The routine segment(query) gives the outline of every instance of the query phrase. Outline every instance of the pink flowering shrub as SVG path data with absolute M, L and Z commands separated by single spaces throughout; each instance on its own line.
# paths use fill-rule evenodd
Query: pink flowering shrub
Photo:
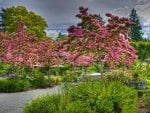
M 76 65 L 80 64 L 87 65 L 87 63 L 91 64 L 97 61 L 100 63 L 106 63 L 110 66 L 112 67 L 122 65 L 131 65 L 136 59 L 136 52 L 133 47 L 129 44 L 128 31 L 131 25 L 135 24 L 131 22 L 127 19 L 127 18 L 115 16 L 111 14 L 105 14 L 108 18 L 108 23 L 105 24 L 100 22 L 97 15 L 88 13 L 88 8 L 80 7 L 78 12 L 80 13 L 75 16 L 80 19 L 80 23 L 75 26 L 71 26 L 68 28 L 69 38 L 58 43 L 58 45 L 57 45 L 61 52 L 61 54 L 63 50 L 66 54 L 67 55 L 64 55 L 70 64 Z M 82 61 L 84 55 L 85 56 L 87 57 L 87 54 L 89 58 L 87 58 L 89 62 L 86 62 L 87 60 Z M 91 55 L 92 53 L 92 57 L 88 55 L 90 53 Z

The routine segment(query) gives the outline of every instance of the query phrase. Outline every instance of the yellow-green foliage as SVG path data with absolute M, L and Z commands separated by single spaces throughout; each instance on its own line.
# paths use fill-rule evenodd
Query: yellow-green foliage
M 62 79 L 61 76 L 51 76 L 50 79 L 56 83 L 60 83 Z
M 132 78 L 132 71 L 129 71 L 125 70 L 127 71 L 119 70 L 112 70 L 112 71 L 104 73 L 103 79 L 105 80 L 112 81 L 119 81 L 123 83 L 128 84 L 128 83 Z
M 93 81 L 83 82 L 79 84 L 73 85 L 67 84 L 69 85 L 65 85 L 64 89 L 61 94 L 49 95 L 41 97 L 38 98 L 34 100 L 27 104 L 24 110 L 24 113 L 137 113 L 137 91 L 133 89 L 126 86 L 119 82 L 110 82 L 106 81 L 102 80 L 104 81 Z
M 46 76 L 45 75 L 44 79 L 47 80 L 49 85 L 52 86 L 60 84 L 62 80 L 61 76 L 55 76 L 51 75 L 50 77 Z

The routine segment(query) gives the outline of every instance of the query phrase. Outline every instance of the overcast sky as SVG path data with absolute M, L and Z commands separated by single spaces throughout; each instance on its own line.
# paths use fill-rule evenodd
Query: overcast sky
M 103 17 L 105 13 L 110 12 L 117 15 L 124 16 L 128 16 L 132 8 L 135 8 L 140 17 L 144 19 L 145 20 L 150 20 L 150 0 L 0 0 L 0 6 L 3 7 L 9 7 L 15 5 L 22 5 L 26 7 L 27 9 L 35 12 L 45 18 L 48 24 L 50 29 L 66 29 L 67 27 L 68 26 L 77 23 L 77 19 L 75 18 L 75 14 L 79 12 L 78 11 L 79 6 L 83 6 L 88 7 L 90 12 L 99 14 L 100 13 Z

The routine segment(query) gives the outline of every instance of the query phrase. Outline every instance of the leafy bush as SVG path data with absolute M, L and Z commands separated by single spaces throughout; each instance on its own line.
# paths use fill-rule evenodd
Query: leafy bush
M 37 68 L 33 70 L 32 70 L 27 67 L 22 68 L 21 70 L 17 70 L 17 67 L 15 70 L 17 77 L 17 78 L 14 79 L 0 78 L 0 92 L 18 92 L 28 90 L 30 88 L 45 88 L 51 86 L 49 87 L 60 84 L 61 82 L 61 78 L 58 76 L 51 76 L 50 79 L 49 79 L 43 75 L 43 73 L 38 69 L 40 68 Z M 8 72 L 9 74 L 11 71 L 11 69 L 13 69 L 11 65 L 6 64 L 2 64 L 1 66 L 0 64 L 0 68 L 3 67 L 5 68 L 2 68 L 1 72 L 6 73 Z
M 146 105 L 147 105 L 150 111 L 150 91 L 148 92 L 146 92 L 144 93 L 142 98 L 144 99 Z
M 115 70 L 117 71 L 113 71 L 104 73 L 103 79 L 105 80 L 112 81 L 119 81 L 125 84 L 128 84 L 131 79 L 132 79 L 132 72 L 128 71 L 129 72 L 125 71 L 126 72 L 119 70 Z
M 81 75 L 78 75 L 75 71 L 71 70 L 67 70 L 69 71 L 66 71 L 65 75 L 63 75 L 62 80 L 64 82 L 77 82 L 79 80 L 80 76 Z
M 88 104 L 82 101 L 78 100 L 77 101 L 73 101 L 67 104 L 66 109 L 64 113 L 95 113 L 95 111 L 90 108 Z
M 90 105 L 88 106 L 95 110 L 95 113 L 100 113 L 98 112 L 105 113 L 110 113 L 117 112 L 117 110 L 121 110 L 122 112 L 119 113 L 124 113 L 129 112 L 136 113 L 136 106 L 137 98 L 137 94 L 134 90 L 127 87 L 118 82 L 114 82 L 96 81 L 98 82 L 93 82 L 81 83 L 80 85 L 74 86 L 71 88 L 67 88 L 66 93 L 66 94 L 69 99 L 70 100 L 74 102 L 75 101 L 79 100 Z M 130 107 L 130 111 L 129 109 Z
M 61 82 L 61 77 L 59 76 L 54 76 L 50 75 L 46 76 L 42 74 L 44 73 L 42 73 L 38 70 L 35 70 L 31 72 L 28 76 L 28 77 L 25 78 L 30 81 L 32 85 L 33 88 L 43 88 L 48 87 L 51 86 L 49 87 L 60 84 Z
M 50 84 L 56 85 L 60 84 L 62 80 L 61 76 L 50 76 Z
M 52 76 L 44 76 L 44 79 L 48 82 L 48 86 L 53 86 L 61 84 L 62 79 L 61 76 L 56 76 L 50 75 Z
M 48 87 L 48 80 L 43 77 L 45 76 L 43 76 L 37 75 L 39 76 L 34 76 L 33 79 L 30 79 L 30 82 L 33 88 L 43 88 Z
M 97 64 L 96 64 L 94 65 L 93 65 L 87 68 L 87 72 L 89 73 L 98 72 L 101 70 L 101 66 Z
M 24 69 L 24 73 L 22 73 L 21 78 L 29 81 L 30 82 L 32 87 L 35 88 L 43 88 L 48 87 L 48 80 L 44 78 L 44 75 L 40 72 L 38 68 L 35 69 L 31 71 L 31 70 L 28 71 Z
M 141 60 L 143 60 L 149 58 L 150 58 L 150 41 L 141 41 L 137 42 L 133 42 L 131 43 L 137 51 L 138 58 Z
M 140 70 L 144 68 L 145 66 L 141 64 L 143 63 L 139 60 L 135 60 L 137 61 L 133 63 L 129 68 L 129 69 L 136 70 Z
M 65 85 L 63 90 L 61 94 L 44 96 L 34 100 L 27 104 L 24 110 L 24 113 L 137 113 L 137 93 L 135 90 L 128 87 L 119 82 L 98 81 L 97 81 L 93 82 L 84 82 L 79 84 L 73 85 Z
M 15 70 L 13 66 L 9 64 L 0 63 L 0 74 L 6 74 L 13 73 Z
M 55 95 L 49 96 L 51 95 L 45 95 L 47 96 L 40 97 L 34 100 L 32 100 L 32 102 L 26 105 L 25 110 L 24 108 L 24 113 L 61 113 L 59 112 L 59 108 L 58 104 L 60 104 L 60 99 L 61 101 L 60 97 L 61 99 L 60 95 Z
M 137 76 L 139 80 L 140 79 L 145 80 L 150 78 L 150 70 L 149 72 L 150 68 L 150 64 L 149 66 L 148 63 L 142 62 L 138 60 L 128 69 L 131 69 L 133 72 L 133 76 Z
M 0 78 L 0 92 L 16 92 L 25 91 L 29 89 L 31 85 L 30 84 L 28 81 L 23 80 L 9 79 L 4 78 Z

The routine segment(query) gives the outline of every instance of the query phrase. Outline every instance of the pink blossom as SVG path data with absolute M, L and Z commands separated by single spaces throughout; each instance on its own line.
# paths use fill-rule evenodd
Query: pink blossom
M 9 60 L 11 60 L 13 57 L 11 53 L 9 51 L 6 55 L 6 59 Z

